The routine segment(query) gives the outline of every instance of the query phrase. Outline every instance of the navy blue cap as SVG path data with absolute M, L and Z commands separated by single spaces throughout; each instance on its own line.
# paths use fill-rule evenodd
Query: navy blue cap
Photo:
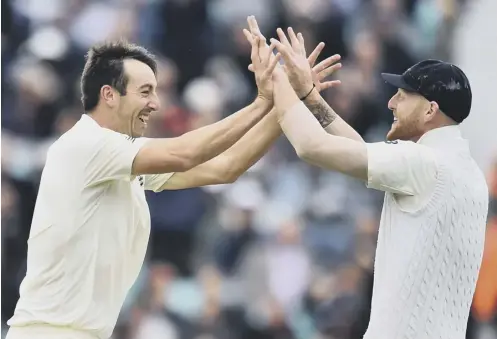
M 437 60 L 428 59 L 420 62 L 411 67 L 401 75 L 382 73 L 382 77 L 387 83 L 410 92 L 418 93 L 430 101 L 437 102 L 441 111 L 456 122 L 461 123 L 470 114 L 472 99 L 472 94 L 470 85 L 468 79 L 462 70 L 453 64 Z

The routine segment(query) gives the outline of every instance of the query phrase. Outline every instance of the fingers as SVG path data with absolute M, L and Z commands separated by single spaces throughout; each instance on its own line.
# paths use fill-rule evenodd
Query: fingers
M 282 56 L 286 63 L 290 61 L 291 59 L 291 47 L 289 48 L 279 41 L 273 38 L 271 39 L 271 43 L 275 45 L 275 47 Z
M 341 56 L 337 54 L 336 54 L 322 61 L 312 69 L 317 73 L 319 73 L 322 71 L 326 68 L 337 62 L 341 59 Z
M 270 75 L 274 70 L 281 58 L 281 54 L 278 53 L 275 57 L 273 54 L 276 46 L 274 40 L 268 48 L 267 52 L 262 60 L 258 59 L 260 60 L 259 64 L 254 65 L 254 63 L 250 64 L 248 67 L 249 71 L 254 72 L 260 67 L 261 70 L 266 69 L 266 73 Z M 259 41 L 258 45 L 260 48 L 261 42 L 260 38 L 257 37 Z
M 266 47 L 266 39 L 262 34 L 260 31 L 258 24 L 255 18 L 255 16 L 250 16 L 247 18 L 248 26 L 249 24 L 250 33 L 254 36 L 259 36 L 264 45 L 263 47 L 262 45 L 261 48 L 263 48 L 265 45 Z
M 300 43 L 295 33 L 291 27 L 290 27 L 286 30 L 288 31 L 288 35 L 290 39 L 292 46 L 292 47 L 297 48 L 300 44 Z
M 303 46 L 303 44 L 301 44 L 299 38 L 297 38 L 297 36 L 294 31 L 293 28 L 289 27 L 288 30 L 288 35 L 289 35 L 293 50 L 298 53 L 305 56 L 305 50 Z M 299 34 L 302 36 L 300 32 Z M 303 36 L 302 39 L 303 41 Z
M 243 29 L 243 32 L 248 41 L 248 42 L 252 44 L 253 36 L 247 29 Z
M 308 60 L 309 63 L 311 67 L 314 67 L 314 65 L 323 49 L 324 49 L 325 45 L 323 42 L 320 42 L 316 47 L 313 52 L 309 55 Z
M 255 38 L 254 36 L 251 43 L 252 47 L 251 54 L 251 59 L 253 64 L 255 68 L 258 68 L 261 62 L 259 55 L 259 41 L 260 39 L 257 35 Z
M 243 32 L 248 41 L 252 44 L 252 52 L 253 52 L 251 56 L 252 60 L 252 72 L 255 67 L 259 67 L 260 65 L 254 63 L 254 56 L 253 54 L 256 50 L 258 55 L 258 60 L 263 63 L 268 61 L 269 59 L 266 60 L 266 52 L 268 48 L 265 37 L 261 33 L 258 26 L 257 22 L 254 16 L 247 17 L 247 21 L 250 31 L 246 29 L 243 29 Z M 258 48 L 254 49 L 253 41 L 255 37 L 258 37 Z
M 281 43 L 282 44 L 288 48 L 292 48 L 291 44 L 290 43 L 285 34 L 281 28 L 278 28 L 277 30 L 277 34 Z
M 267 70 L 266 71 L 266 75 L 268 76 L 272 74 L 273 73 L 281 58 L 281 54 L 279 53 L 277 53 L 275 57 L 272 58 Z
M 333 80 L 335 81 L 330 81 L 324 82 L 320 84 L 320 91 L 330 88 L 338 86 L 342 83 L 341 82 L 340 80 Z
M 258 35 L 259 39 L 259 47 L 261 53 L 267 46 L 266 41 L 266 40 L 262 35 Z
M 271 41 L 271 45 L 269 47 L 264 60 L 265 60 L 266 63 L 270 61 L 272 56 L 273 55 L 274 51 L 276 45 L 275 45 L 274 41 Z
M 301 47 L 301 53 L 304 55 L 302 56 L 306 56 L 305 42 L 302 33 L 299 32 L 297 35 L 298 40 Z
M 329 67 L 318 73 L 319 80 L 321 80 L 329 76 L 335 72 L 343 66 L 341 65 L 343 64 L 339 63 Z
M 255 16 L 249 16 L 247 19 L 248 25 L 251 33 L 255 35 L 262 35 L 259 28 L 258 24 L 255 18 Z

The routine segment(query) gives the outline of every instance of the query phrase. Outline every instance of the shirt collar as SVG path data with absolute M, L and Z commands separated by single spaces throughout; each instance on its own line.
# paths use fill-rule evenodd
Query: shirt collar
M 80 119 L 80 123 L 81 123 L 92 128 L 96 128 L 101 129 L 108 130 L 121 135 L 126 138 L 134 141 L 135 138 L 130 137 L 129 135 L 114 131 L 106 128 L 99 125 L 98 122 L 89 115 L 85 113 L 84 115 L 83 113 Z
M 91 125 L 95 127 L 101 127 L 92 117 L 85 113 L 86 114 L 82 114 L 80 121 L 88 125 Z
M 460 128 L 458 125 L 452 125 L 450 126 L 446 126 L 434 129 L 427 132 L 421 136 L 421 138 L 416 143 L 430 146 L 433 145 L 446 144 L 450 144 L 451 140 L 463 140 Z

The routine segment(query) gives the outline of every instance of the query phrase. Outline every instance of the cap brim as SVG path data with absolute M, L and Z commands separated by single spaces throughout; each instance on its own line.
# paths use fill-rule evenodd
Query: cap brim
M 381 75 L 384 81 L 389 84 L 395 87 L 407 90 L 408 91 L 415 91 L 415 89 L 408 85 L 403 79 L 401 75 L 385 73 L 382 73 Z

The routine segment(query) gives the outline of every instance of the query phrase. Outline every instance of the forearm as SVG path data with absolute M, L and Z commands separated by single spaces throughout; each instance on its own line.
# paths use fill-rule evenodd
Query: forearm
M 231 176 L 236 178 L 245 172 L 257 162 L 262 157 L 281 134 L 281 129 L 277 119 L 276 111 L 274 109 L 266 116 L 254 127 L 248 132 L 237 142 L 230 148 L 220 156 L 226 158 L 226 163 L 230 164 L 230 168 Z
M 150 139 L 140 150 L 133 162 L 133 174 L 152 174 L 178 172 L 184 172 L 210 160 L 228 149 L 265 116 L 271 108 L 272 104 L 261 99 L 256 99 L 253 103 L 228 117 L 218 122 L 187 133 L 179 137 L 173 138 L 166 138 Z
M 256 99 L 255 101 L 246 107 L 226 118 L 213 124 L 201 128 L 187 133 L 183 137 L 188 140 L 188 144 L 183 145 L 191 150 L 194 161 L 193 166 L 203 163 L 217 156 L 232 146 L 253 127 L 264 117 L 271 108 L 270 104 L 260 99 Z
M 283 132 L 296 151 L 297 155 L 307 161 L 313 161 L 307 157 L 316 145 L 322 142 L 323 136 L 327 135 L 319 121 L 313 115 L 310 110 L 299 101 L 297 97 L 293 98 L 293 94 L 288 93 L 283 100 L 275 100 L 278 116 L 278 122 Z
M 317 90 L 313 90 L 311 94 L 304 100 L 304 105 L 309 109 L 320 124 L 329 134 L 344 137 L 362 142 L 365 142 L 360 135 L 348 124 L 333 110 L 319 93 Z
M 362 179 L 366 178 L 367 172 L 367 154 L 365 143 L 339 136 L 330 135 L 326 133 L 307 107 L 297 99 L 295 94 L 283 86 L 278 88 L 278 94 L 275 98 L 275 103 L 277 110 L 279 123 L 284 133 L 296 151 L 299 157 L 305 161 L 323 168 L 337 171 Z

